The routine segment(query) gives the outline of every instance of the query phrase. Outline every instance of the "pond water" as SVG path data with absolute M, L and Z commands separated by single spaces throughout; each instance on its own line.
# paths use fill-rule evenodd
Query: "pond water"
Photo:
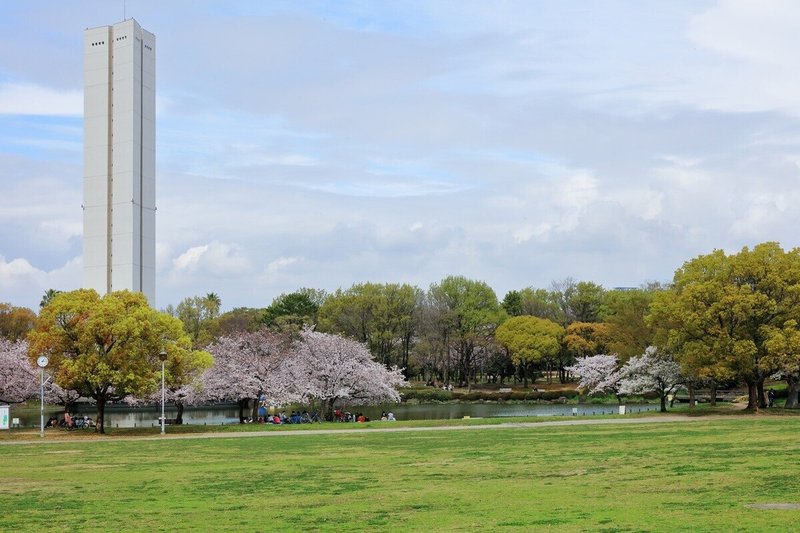
M 475 418 L 504 417 L 573 416 L 573 409 L 577 409 L 577 415 L 582 416 L 618 414 L 619 410 L 618 405 L 574 404 L 542 404 L 461 403 L 457 404 L 436 404 L 360 406 L 352 408 L 350 412 L 363 412 L 365 416 L 375 420 L 380 418 L 381 410 L 392 411 L 398 420 L 457 419 L 466 416 Z M 137 408 L 112 406 L 106 409 L 106 419 L 107 427 L 157 427 L 161 407 L 153 406 Z M 184 412 L 184 424 L 206 425 L 235 424 L 239 422 L 238 409 L 234 404 L 213 406 L 187 407 Z M 40 422 L 39 410 L 16 408 L 12 405 L 10 417 L 19 418 L 21 427 L 38 427 Z M 641 405 L 627 405 L 627 413 L 659 410 L 658 404 L 645 404 Z M 75 413 L 80 416 L 87 415 L 95 419 L 96 411 L 91 405 L 79 406 Z M 47 408 L 45 412 L 45 421 L 52 415 L 63 419 L 63 408 Z M 176 410 L 168 405 L 165 412 L 167 418 L 175 418 Z M 292 409 L 288 406 L 285 410 L 289 414 Z

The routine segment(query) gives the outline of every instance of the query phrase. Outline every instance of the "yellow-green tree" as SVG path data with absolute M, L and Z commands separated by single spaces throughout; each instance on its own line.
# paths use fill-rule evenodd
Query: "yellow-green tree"
M 191 350 L 191 341 L 184 333 L 181 321 L 151 308 L 142 294 L 126 291 L 114 292 L 101 297 L 93 290 L 82 289 L 56 295 L 41 311 L 34 328 L 29 335 L 29 356 L 33 359 L 43 354 L 49 357 L 56 381 L 62 388 L 75 390 L 84 397 L 95 399 L 97 406 L 97 432 L 104 433 L 104 415 L 106 404 L 129 395 L 143 396 L 156 389 L 160 380 L 161 365 L 158 354 L 165 349 L 168 354 L 168 365 Z
M 800 250 L 784 251 L 777 243 L 767 242 L 729 256 L 719 250 L 687 262 L 676 272 L 672 288 L 655 296 L 651 309 L 650 321 L 658 328 L 657 342 L 673 350 L 683 369 L 702 377 L 717 378 L 731 376 L 745 383 L 748 388 L 748 408 L 754 410 L 765 405 L 763 386 L 765 378 L 779 369 L 768 341 L 800 315 Z
M 497 327 L 495 334 L 496 340 L 507 349 L 513 362 L 521 368 L 523 376 L 524 386 L 528 388 L 528 378 L 533 365 L 547 358 L 555 357 L 560 352 L 564 329 L 560 325 L 550 320 L 531 316 L 518 316 L 510 318 Z

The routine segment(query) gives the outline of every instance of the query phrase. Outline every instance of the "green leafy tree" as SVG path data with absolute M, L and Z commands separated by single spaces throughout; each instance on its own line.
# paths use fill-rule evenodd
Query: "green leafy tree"
M 587 282 L 584 281 L 576 283 L 566 295 L 567 315 L 570 322 L 596 322 L 600 321 L 600 312 L 604 301 L 605 289 L 601 286 L 592 282 Z
M 623 364 L 631 357 L 641 355 L 654 341 L 655 330 L 653 326 L 647 322 L 646 318 L 650 310 L 651 303 L 656 293 L 663 289 L 657 285 L 649 287 L 630 290 L 611 290 L 606 292 L 600 313 L 608 328 L 606 353 L 616 353 Z
M 522 295 L 520 291 L 512 290 L 507 293 L 504 298 L 502 303 L 502 307 L 509 316 L 519 316 L 523 314 L 522 301 Z
M 305 326 L 314 326 L 317 322 L 317 317 L 321 304 L 325 299 L 325 292 L 313 289 L 303 288 L 295 292 L 281 295 L 275 299 L 265 311 L 263 321 L 267 326 L 290 332 L 298 332 Z
M 319 312 L 318 329 L 323 332 L 339 334 L 355 339 L 366 344 L 373 356 L 387 367 L 397 366 L 408 372 L 410 354 L 417 327 L 418 308 L 422 292 L 416 287 L 406 284 L 387 284 L 365 283 L 355 285 L 346 290 L 339 289 L 328 297 Z
M 218 322 L 218 330 L 220 336 L 224 336 L 242 332 L 253 332 L 259 329 L 262 325 L 262 320 L 266 310 L 253 308 L 235 308 L 220 315 Z
M 184 329 L 192 340 L 193 346 L 197 348 L 207 346 L 217 338 L 219 324 L 218 320 L 221 302 L 215 293 L 209 293 L 205 296 L 188 297 L 181 301 L 171 314 L 175 316 L 183 323 Z M 168 308 L 167 312 L 172 311 Z
M 495 335 L 497 341 L 507 349 L 513 362 L 521 368 L 524 382 L 524 387 L 528 388 L 528 380 L 532 366 L 546 359 L 555 357 L 561 349 L 561 342 L 564 335 L 564 328 L 553 321 L 531 316 L 520 316 L 510 318 L 497 327 Z
M 448 356 L 452 355 L 462 384 L 470 388 L 476 378 L 481 356 L 490 356 L 495 329 L 508 317 L 500 306 L 494 291 L 485 282 L 468 279 L 462 276 L 450 276 L 431 286 L 428 297 L 428 302 L 436 311 L 437 330 Z
M 32 360 L 43 354 L 49 356 L 56 383 L 64 389 L 73 389 L 83 396 L 95 400 L 97 405 L 97 431 L 104 433 L 104 415 L 107 402 L 119 400 L 129 395 L 143 396 L 155 390 L 160 382 L 160 361 L 158 355 L 165 348 L 173 359 L 184 355 L 191 342 L 185 335 L 180 321 L 150 308 L 143 294 L 126 291 L 114 292 L 101 297 L 93 290 L 82 289 L 57 295 L 41 311 L 34 328 L 29 335 L 29 354 Z
M 567 317 L 565 312 L 560 305 L 560 293 L 531 287 L 520 290 L 520 315 L 528 315 L 548 319 L 563 325 L 567 324 Z
M 790 409 L 800 408 L 800 327 L 797 320 L 789 320 L 779 328 L 765 328 L 767 352 L 767 363 L 775 369 L 776 373 L 788 383 L 787 396 L 785 408 Z

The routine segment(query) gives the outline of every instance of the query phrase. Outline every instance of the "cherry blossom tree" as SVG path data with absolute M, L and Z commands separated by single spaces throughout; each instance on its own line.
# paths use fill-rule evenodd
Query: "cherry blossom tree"
M 202 375 L 200 382 L 200 392 L 196 394 L 190 390 L 186 390 L 188 401 L 236 401 L 239 406 L 240 423 L 245 421 L 244 409 L 253 401 L 253 418 L 256 418 L 259 399 L 263 397 L 279 405 L 299 400 L 302 396 L 292 384 L 286 372 L 286 361 L 290 356 L 291 343 L 286 337 L 265 328 L 255 332 L 239 332 L 220 338 L 208 348 L 214 359 L 214 365 Z
M 619 371 L 619 394 L 627 395 L 654 392 L 659 393 L 661 408 L 661 412 L 666 412 L 666 397 L 685 381 L 680 372 L 680 366 L 671 355 L 658 350 L 655 346 L 649 346 L 641 356 L 632 357 Z
M 574 365 L 567 367 L 567 370 L 580 379 L 578 387 L 585 390 L 590 394 L 599 394 L 612 392 L 618 395 L 620 375 L 618 368 L 618 360 L 616 355 L 599 354 L 597 355 L 577 358 Z
M 396 366 L 390 370 L 383 365 L 373 360 L 366 345 L 340 336 L 322 333 L 307 328 L 301 331 L 299 340 L 295 343 L 292 357 L 287 360 L 286 368 L 298 393 L 305 400 L 314 399 L 322 402 L 324 416 L 328 421 L 333 419 L 334 406 L 339 402 L 345 402 L 352 405 L 386 402 L 400 402 L 400 397 L 397 388 L 408 385 L 401 371 Z
M 28 344 L 23 340 L 10 340 L 0 336 L 0 403 L 20 403 L 38 395 L 39 391 L 40 377 L 38 369 L 32 365 L 27 354 Z

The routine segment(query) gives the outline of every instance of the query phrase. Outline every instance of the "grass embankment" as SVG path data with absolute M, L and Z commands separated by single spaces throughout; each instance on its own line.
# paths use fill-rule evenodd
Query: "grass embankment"
M 690 423 L 525 428 L 488 431 L 473 430 L 310 435 L 299 432 L 286 438 L 125 440 L 75 441 L 0 446 L 0 513 L 3 530 L 30 531 L 52 530 L 153 531 L 201 530 L 290 531 L 792 531 L 800 521 L 800 509 L 752 509 L 757 504 L 799 503 L 796 458 L 800 450 L 798 417 L 744 416 L 696 420 Z

